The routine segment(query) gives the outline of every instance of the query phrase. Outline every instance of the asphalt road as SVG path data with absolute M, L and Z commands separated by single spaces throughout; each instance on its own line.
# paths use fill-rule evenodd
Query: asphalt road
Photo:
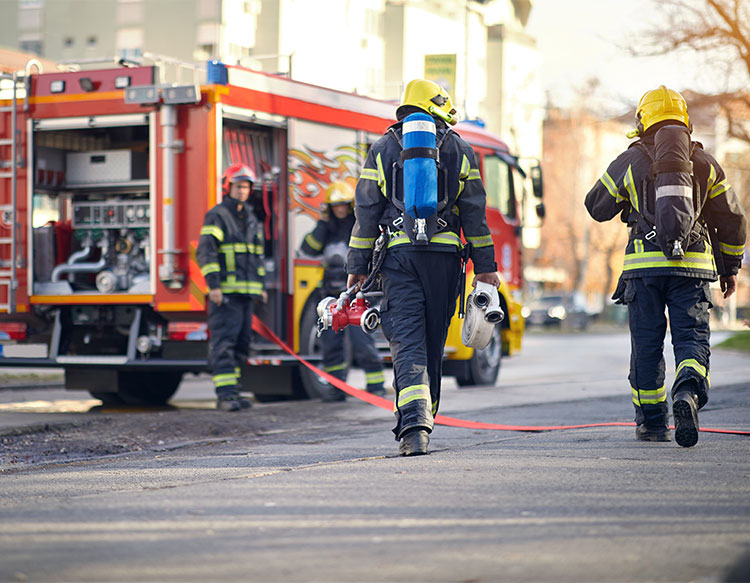
M 249 436 L 182 444 L 84 461 L 21 467 L 0 472 L 0 580 L 5 581 L 603 581 L 750 581 L 750 436 L 702 433 L 696 448 L 636 442 L 630 426 L 531 433 L 436 427 L 429 457 L 396 458 L 389 413 L 351 399 L 343 404 L 300 402 L 256 406 L 244 415 Z M 529 335 L 522 355 L 504 362 L 500 386 L 460 390 L 446 382 L 443 414 L 492 423 L 538 425 L 631 421 L 632 413 L 627 386 L 627 334 L 553 335 Z M 717 350 L 713 357 L 711 402 L 701 413 L 701 426 L 750 430 L 750 364 L 746 356 Z M 200 379 L 178 391 L 176 411 L 160 417 L 168 432 L 170 415 L 190 415 L 202 398 L 208 407 L 211 399 Z M 86 412 L 55 413 L 55 399 L 50 393 L 48 410 L 24 413 L 79 420 Z M 21 413 L 5 408 L 0 418 Z

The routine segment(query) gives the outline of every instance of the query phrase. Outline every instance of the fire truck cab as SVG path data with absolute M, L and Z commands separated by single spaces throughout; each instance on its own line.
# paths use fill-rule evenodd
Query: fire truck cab
M 221 200 L 221 171 L 238 161 L 253 166 L 259 179 L 251 200 L 264 226 L 267 302 L 256 309 L 257 318 L 302 356 L 316 361 L 315 322 L 320 262 L 296 256 L 302 239 L 318 219 L 326 188 L 335 181 L 354 189 L 368 148 L 393 121 L 393 104 L 211 61 L 203 84 L 164 84 L 158 66 L 133 66 L 12 76 L 0 100 L 0 158 L 8 161 L 0 171 L 0 330 L 9 342 L 46 344 L 46 357 L 3 356 L 0 366 L 64 368 L 66 388 L 85 390 L 105 402 L 164 403 L 175 393 L 184 373 L 206 370 L 205 284 L 194 257 L 205 212 Z M 484 176 L 503 181 L 504 200 L 490 198 L 488 217 L 505 279 L 501 293 L 508 317 L 489 354 L 496 354 L 496 364 L 460 344 L 460 339 L 447 347 L 446 374 L 455 374 L 463 384 L 495 382 L 501 352 L 511 353 L 519 349 L 523 323 L 513 289 L 520 289 L 520 215 L 507 205 L 520 205 L 520 193 L 513 190 L 523 171 L 503 143 L 483 130 L 467 125 L 457 129 L 476 149 Z M 259 400 L 317 397 L 321 381 L 267 339 L 257 339 L 243 369 L 243 383 Z

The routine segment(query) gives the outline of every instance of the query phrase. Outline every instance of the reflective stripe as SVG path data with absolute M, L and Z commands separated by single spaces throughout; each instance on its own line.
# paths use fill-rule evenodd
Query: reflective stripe
M 218 263 L 207 263 L 201 267 L 201 273 L 205 276 L 211 273 L 220 272 L 220 267 Z
M 709 191 L 709 198 L 713 199 L 726 191 L 730 187 L 726 179 L 725 179 L 720 182 L 712 187 Z
M 379 153 L 376 158 L 378 177 L 378 185 L 380 186 L 381 194 L 385 197 L 387 197 L 387 185 L 386 181 L 385 174 L 383 167 L 381 154 Z
M 650 390 L 638 389 L 631 387 L 632 397 L 633 403 L 637 405 L 648 404 L 657 404 L 666 401 L 666 390 L 664 385 L 658 389 Z
M 360 249 L 372 249 L 374 246 L 375 238 L 363 238 L 351 236 L 349 242 L 349 247 Z
M 424 400 L 431 401 L 430 391 L 428 385 L 413 385 L 398 392 L 397 403 L 397 407 L 400 408 L 407 404 L 416 400 Z
M 215 225 L 204 225 L 200 231 L 200 235 L 205 235 L 212 236 L 220 242 L 224 241 L 224 234 L 221 228 Z
M 656 198 L 657 200 L 664 197 L 673 197 L 688 198 L 692 199 L 692 187 L 683 185 L 666 185 L 656 188 Z
M 421 131 L 436 134 L 436 127 L 434 123 L 427 120 L 415 120 L 406 122 L 402 126 L 402 132 L 405 133 L 416 131 Z
M 717 175 L 717 173 L 715 168 L 711 163 L 710 166 L 710 171 L 708 180 L 707 185 L 707 190 L 709 191 L 714 186 Z
M 461 246 L 459 236 L 452 232 L 448 232 L 444 233 L 439 233 L 433 236 L 429 241 L 430 245 L 434 243 L 452 245 L 459 247 Z M 388 244 L 388 248 L 403 244 L 412 243 L 408 236 L 403 231 L 399 231 L 392 235 Z
M 600 180 L 607 190 L 616 200 L 618 202 L 626 199 L 620 195 L 616 184 L 609 174 L 606 172 L 601 176 Z M 632 173 L 631 178 L 632 180 Z
M 642 240 L 640 239 L 635 239 L 634 242 L 634 252 L 637 253 L 643 253 L 644 251 L 644 245 Z
M 636 211 L 639 211 L 639 205 L 637 189 L 636 189 L 632 172 L 632 167 L 630 164 L 624 177 L 624 184 L 629 194 L 631 204 Z M 610 192 L 615 198 L 617 203 L 625 200 L 624 196 L 621 196 L 618 189 L 614 195 Z M 605 172 L 606 177 L 610 176 Z M 614 181 L 612 183 L 614 186 Z
M 264 266 L 263 265 L 259 265 L 257 269 L 257 274 L 262 277 L 265 277 L 266 274 L 266 270 Z
M 719 242 L 719 248 L 721 252 L 729 255 L 742 256 L 745 250 L 745 245 L 732 245 L 721 242 Z
M 223 373 L 221 374 L 213 375 L 212 379 L 215 387 L 219 387 L 232 386 L 236 385 L 236 381 L 237 377 L 234 373 Z
M 261 282 L 253 281 L 228 281 L 220 283 L 220 289 L 225 293 L 239 293 L 255 295 L 260 295 L 263 289 L 263 285 Z
M 677 267 L 715 271 L 715 265 L 713 255 L 709 253 L 693 252 L 686 252 L 684 259 L 678 260 L 668 259 L 662 252 L 645 252 L 641 253 L 630 253 L 626 254 L 624 260 L 623 271 L 631 271 L 636 269 L 653 268 L 666 268 Z
M 263 254 L 263 246 L 250 243 L 237 242 L 220 245 L 220 251 L 226 253 L 244 253 Z
M 236 263 L 234 250 L 232 246 L 225 246 L 223 244 L 220 250 L 224 255 L 225 257 L 226 268 L 228 272 L 236 272 Z M 225 249 L 224 247 L 229 247 Z
M 478 169 L 471 169 L 467 178 L 467 180 L 481 180 L 481 177 L 480 173 Z
M 381 371 L 377 371 L 379 372 L 374 372 L 366 373 L 366 383 L 369 384 L 383 383 L 385 380 L 385 374 Z
M 487 236 L 473 237 L 467 237 L 467 241 L 473 244 L 473 246 L 478 248 L 492 245 L 493 243 L 491 235 L 485 235 Z
M 471 170 L 470 161 L 469 163 L 468 157 L 464 154 L 462 158 L 461 167 L 459 175 L 459 187 L 457 195 L 457 199 L 460 196 L 465 186 L 465 182 L 469 177 Z
M 323 369 L 326 372 L 333 372 L 339 370 L 344 370 L 346 367 L 346 363 L 340 363 L 342 364 L 338 364 L 329 366 L 324 366 Z
M 687 359 L 682 361 L 681 361 L 676 370 L 676 376 L 678 376 L 683 369 L 687 368 L 691 368 L 697 372 L 701 376 L 709 380 L 709 375 L 707 370 L 705 366 L 701 365 L 697 360 L 693 359 Z
M 363 168 L 360 175 L 360 179 L 372 180 L 378 182 L 378 173 L 376 169 L 372 168 Z
M 323 243 L 319 241 L 313 236 L 311 232 L 305 237 L 305 241 L 313 250 L 320 251 L 323 247 Z

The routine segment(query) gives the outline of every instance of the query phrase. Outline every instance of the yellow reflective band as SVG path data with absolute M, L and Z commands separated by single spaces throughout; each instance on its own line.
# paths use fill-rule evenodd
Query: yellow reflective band
M 226 253 L 243 253 L 247 252 L 254 253 L 256 252 L 256 246 L 252 244 L 247 244 L 243 242 L 232 243 L 224 244 L 220 245 L 220 251 Z
M 644 246 L 643 241 L 639 239 L 635 239 L 634 242 L 634 252 L 637 253 L 643 253 L 644 251 Z
M 371 168 L 363 168 L 360 175 L 360 179 L 365 179 L 369 180 L 378 181 L 378 173 L 377 169 Z
M 636 189 L 632 172 L 632 167 L 630 164 L 624 178 L 624 182 L 626 189 L 629 193 L 631 205 L 639 212 L 639 204 L 637 191 Z M 625 199 L 619 194 L 619 190 L 616 197 L 615 197 L 618 202 Z
M 632 397 L 633 395 L 633 401 L 636 405 L 647 404 L 657 404 L 666 401 L 666 390 L 664 385 L 658 389 L 652 390 L 636 389 L 631 386 Z
M 478 248 L 492 245 L 493 243 L 491 235 L 485 235 L 487 236 L 473 237 L 467 237 L 467 241 L 473 244 L 473 246 Z
M 257 272 L 259 276 L 264 277 L 266 274 L 266 270 L 264 266 L 260 265 L 257 269 Z
M 715 168 L 711 163 L 710 166 L 710 171 L 707 186 L 707 191 L 711 189 L 715 183 L 716 177 L 717 177 L 717 173 Z
M 234 370 L 234 373 L 236 377 L 240 377 L 241 375 L 241 371 L 240 367 L 236 366 Z
M 232 272 L 236 271 L 236 267 L 235 254 L 233 249 L 230 244 L 230 246 L 225 246 L 223 244 L 221 249 L 220 247 L 220 251 L 224 254 L 225 258 L 226 266 L 228 272 Z M 226 249 L 222 247 L 230 247 Z
M 481 177 L 480 173 L 478 169 L 471 169 L 467 178 L 467 180 L 481 180 Z
M 434 243 L 451 245 L 460 246 L 460 240 L 457 234 L 450 232 L 440 233 L 435 235 L 430 239 L 429 243 L 432 244 Z
M 363 238 L 351 236 L 349 242 L 349 247 L 360 249 L 370 249 L 374 247 L 375 238 Z
M 217 226 L 213 225 L 204 225 L 200 231 L 200 235 L 205 235 L 212 236 L 220 242 L 224 241 L 224 234 L 221 228 Z
M 428 385 L 416 385 L 408 387 L 398 392 L 397 406 L 400 408 L 407 404 L 416 400 L 426 400 L 431 401 L 430 391 Z
M 237 378 L 234 373 L 225 373 L 214 375 L 212 378 L 215 387 L 234 386 Z
M 687 252 L 683 260 L 676 260 L 668 259 L 662 252 L 645 252 L 643 253 L 630 253 L 625 255 L 623 271 L 629 271 L 637 269 L 654 268 L 668 268 L 677 267 L 715 271 L 715 266 L 714 259 L 712 254 L 697 252 Z
M 208 263 L 201 267 L 201 273 L 205 276 L 211 273 L 220 272 L 220 267 L 218 263 Z
M 220 283 L 220 289 L 225 293 L 239 293 L 253 295 L 260 295 L 263 289 L 263 285 L 261 282 L 251 281 L 228 281 Z
M 610 194 L 619 202 L 624 199 L 619 193 L 618 189 L 615 182 L 607 172 L 606 172 L 601 176 L 600 180 Z
M 324 366 L 323 369 L 326 372 L 331 372 L 339 370 L 344 370 L 346 367 L 346 363 L 340 363 L 342 364 L 338 364 L 329 366 Z
M 411 242 L 407 235 L 401 231 L 399 231 L 389 239 L 388 248 L 398 245 L 409 243 Z
M 742 256 L 745 250 L 745 245 L 732 245 L 721 242 L 719 242 L 719 248 L 721 252 L 729 255 Z
M 709 191 L 709 198 L 713 199 L 718 196 L 725 192 L 729 187 L 727 180 L 725 179 L 720 182 L 712 187 Z
M 384 169 L 383 168 L 382 158 L 380 153 L 378 153 L 376 161 L 377 165 L 378 179 L 378 184 L 380 187 L 381 192 L 384 197 L 387 197 L 387 187 Z
M 696 360 L 694 359 L 687 359 L 682 361 L 681 361 L 676 370 L 676 375 L 678 375 L 684 368 L 688 367 L 693 369 L 703 377 L 707 379 L 708 375 L 707 369 Z
M 319 241 L 310 233 L 305 237 L 305 241 L 313 250 L 320 251 L 323 247 L 323 243 Z
M 366 373 L 366 380 L 367 384 L 381 383 L 385 381 L 385 374 L 381 371 L 379 372 L 374 372 Z
M 464 154 L 462 158 L 460 173 L 459 178 L 462 179 L 466 179 L 470 176 L 471 170 L 470 163 L 468 157 Z

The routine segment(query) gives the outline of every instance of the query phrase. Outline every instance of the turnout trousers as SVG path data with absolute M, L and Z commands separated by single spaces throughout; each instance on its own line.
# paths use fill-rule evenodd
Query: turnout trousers
M 320 337 L 323 354 L 323 370 L 343 381 L 346 380 L 348 362 L 345 343 L 350 342 L 353 362 L 364 370 L 366 377 L 366 391 L 373 393 L 382 391 L 385 380 L 382 363 L 372 336 L 365 333 L 361 328 L 354 326 L 347 326 L 343 331 L 336 333 L 329 329 L 324 331 Z
M 422 428 L 431 433 L 439 404 L 442 372 L 442 358 L 450 321 L 455 311 L 458 290 L 460 263 L 458 254 L 431 251 L 401 250 L 396 247 L 388 250 L 381 270 L 384 298 L 381 305 L 382 327 L 385 337 L 389 341 L 394 370 L 396 426 L 393 431 L 398 441 L 408 429 Z
M 710 300 L 709 281 L 697 278 L 676 276 L 653 276 L 625 280 L 626 285 L 622 300 L 628 307 L 629 323 L 631 338 L 631 353 L 629 378 L 634 406 L 636 423 L 654 427 L 666 426 L 668 421 L 665 380 L 664 341 L 667 326 L 666 309 L 669 315 L 669 323 L 676 366 L 676 375 L 671 391 L 673 397 L 682 388 L 689 388 L 698 395 L 699 409 L 708 401 L 710 347 L 709 310 L 712 306 Z
M 213 379 L 216 393 L 219 399 L 230 398 L 239 394 L 240 365 L 243 359 L 247 357 L 249 351 L 253 310 L 253 300 L 250 296 L 234 294 L 225 294 L 221 306 L 209 301 L 208 312 L 209 345 L 208 366 Z

